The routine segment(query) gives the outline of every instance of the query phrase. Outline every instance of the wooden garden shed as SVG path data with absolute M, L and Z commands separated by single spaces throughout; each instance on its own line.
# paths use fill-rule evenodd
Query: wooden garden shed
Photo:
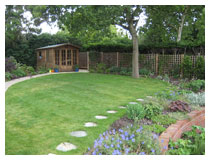
M 50 68 L 55 69 L 53 68 L 58 68 L 60 72 L 66 72 L 71 71 L 73 70 L 73 66 L 79 64 L 79 46 L 73 45 L 69 43 L 65 43 L 63 44 L 59 44 L 47 46 L 39 48 L 36 49 L 37 59 L 37 67 L 43 67 Z

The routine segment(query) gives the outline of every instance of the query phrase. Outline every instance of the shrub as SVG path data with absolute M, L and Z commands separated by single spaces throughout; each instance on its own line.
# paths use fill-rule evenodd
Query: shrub
M 24 72 L 23 68 L 19 67 L 17 69 L 12 71 L 11 73 L 17 77 L 23 77 L 27 75 L 26 72 Z
M 194 105 L 205 106 L 205 92 L 201 92 L 203 93 L 196 93 L 198 94 L 194 93 L 185 94 L 185 96 L 189 101 L 189 103 Z
M 105 73 L 106 69 L 106 65 L 102 63 L 98 63 L 100 64 L 97 64 L 96 68 L 96 72 L 99 73 Z
M 126 109 L 127 113 L 127 116 L 129 119 L 136 120 L 136 119 L 139 120 L 145 117 L 145 112 L 144 108 L 142 104 L 131 104 L 127 105 L 127 111 Z
M 121 67 L 120 70 L 120 75 L 131 75 L 132 71 L 131 73 L 132 69 L 131 68 Z
M 179 99 L 179 94 L 181 93 L 177 92 L 170 90 L 171 91 L 167 90 L 166 91 L 162 91 L 157 93 L 156 94 L 157 97 L 169 100 L 173 100 L 174 101 Z
M 151 118 L 152 122 L 153 122 L 160 125 L 169 125 L 175 123 L 176 123 L 176 119 L 172 118 L 167 115 L 161 115 L 163 114 L 155 116 L 154 116 Z
M 166 74 L 163 76 L 163 81 L 169 82 L 170 80 L 169 76 Z
M 159 75 L 156 77 L 156 79 L 161 80 L 163 79 L 163 77 Z
M 16 67 L 17 62 L 14 57 L 10 56 L 12 57 L 6 58 L 5 59 L 5 72 L 11 72 L 13 70 L 17 69 L 17 65 Z
M 161 125 L 155 124 L 151 124 L 153 125 L 145 125 L 143 126 L 144 128 L 149 130 L 158 134 L 160 134 L 166 130 L 166 128 L 165 128 Z
M 145 68 L 141 68 L 143 69 L 139 69 L 139 74 L 142 75 L 148 75 L 152 72 Z
M 50 70 L 45 67 L 40 67 L 37 69 L 37 73 L 40 74 L 46 73 L 49 72 L 49 71 Z
M 147 129 L 146 129 L 141 126 L 140 128 L 137 124 L 133 126 L 128 126 L 117 131 L 114 129 L 108 132 L 109 131 L 107 131 L 102 134 L 101 134 L 99 138 L 95 140 L 93 148 L 93 150 L 91 150 L 91 154 L 96 155 L 128 155 L 139 154 L 144 155 L 148 154 L 153 155 L 160 154 L 160 149 L 158 140 L 158 136 Z
M 190 79 L 192 75 L 193 71 L 192 73 L 193 70 L 192 61 L 190 57 L 191 56 L 185 56 L 183 61 L 181 65 L 183 72 L 183 77 L 185 78 L 189 78 Z
M 12 79 L 12 74 L 9 72 L 5 72 L 5 80 L 8 81 Z
M 144 104 L 145 116 L 147 119 L 151 119 L 152 117 L 157 115 L 161 113 L 163 109 L 164 108 L 160 106 L 156 104 L 157 105 L 149 103 L 148 104 Z
M 171 141 L 169 143 L 169 148 L 170 148 L 167 153 L 167 154 L 176 155 L 204 155 L 205 153 L 205 128 L 203 128 L 199 126 L 192 126 L 192 130 L 184 133 L 182 138 L 175 142 Z M 197 132 L 198 129 L 200 132 L 200 134 L 198 133 Z
M 114 74 L 118 73 L 117 74 L 121 71 L 120 67 L 114 66 L 113 65 L 110 69 L 110 73 L 116 73 Z
M 205 79 L 205 62 L 204 57 L 201 57 L 201 56 L 197 58 L 195 65 L 195 74 L 198 79 Z
M 193 91 L 196 92 L 201 91 L 199 90 L 205 89 L 205 80 L 194 80 L 192 81 L 187 84 L 186 83 L 186 88 L 188 88 Z

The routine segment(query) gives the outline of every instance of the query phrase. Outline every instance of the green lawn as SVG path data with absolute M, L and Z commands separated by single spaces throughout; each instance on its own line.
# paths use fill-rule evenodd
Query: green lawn
M 110 75 L 83 73 L 78 73 L 74 74 L 59 74 L 46 76 L 24 81 L 14 85 L 7 90 L 6 95 L 6 155 L 36 155 L 52 153 L 57 154 L 83 154 L 86 152 L 87 148 L 92 146 L 95 140 L 99 135 L 109 128 L 110 125 L 125 114 L 125 109 L 119 109 L 118 105 L 124 105 L 131 101 L 135 101 L 138 98 L 143 98 L 149 95 L 154 95 L 155 92 L 160 91 L 169 86 L 169 84 L 159 80 L 143 78 L 135 79 L 126 76 Z M 54 148 L 62 142 L 69 142 L 77 146 L 78 149 L 67 152 L 59 152 Z M 72 137 L 69 134 L 70 131 L 83 130 L 87 132 L 88 136 L 80 138 Z M 98 127 L 87 128 L 83 126 L 85 122 L 90 122 L 90 121 L 98 123 Z M 94 115 L 104 115 L 108 116 L 108 119 L 102 120 L 96 120 Z M 115 114 L 109 114 L 105 112 L 110 109 L 119 111 Z

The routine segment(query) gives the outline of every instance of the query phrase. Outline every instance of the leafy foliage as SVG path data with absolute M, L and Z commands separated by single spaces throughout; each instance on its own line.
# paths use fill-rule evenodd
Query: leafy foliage
M 183 62 L 182 63 L 183 77 L 185 78 L 189 78 L 189 80 L 192 76 L 193 72 L 192 59 L 191 61 L 190 56 L 185 56 Z
M 199 126 L 192 126 L 192 130 L 187 132 L 184 132 L 184 134 L 182 138 L 175 142 L 171 141 L 169 143 L 170 148 L 167 153 L 167 154 L 176 155 L 204 155 L 205 153 L 205 128 L 203 128 Z M 202 133 L 197 133 L 197 131 L 198 130 Z
M 144 125 L 143 128 L 147 129 L 158 134 L 160 134 L 166 130 L 166 128 L 161 125 L 155 124 L 151 124 L 153 125 Z
M 205 92 L 201 92 L 203 93 L 193 93 L 185 94 L 185 96 L 189 101 L 190 104 L 196 105 L 205 106 Z
M 177 122 L 176 121 L 175 119 L 170 117 L 167 115 L 156 115 L 158 116 L 154 116 L 150 119 L 155 123 L 156 123 L 160 125 L 169 125 Z
M 205 79 L 205 61 L 204 57 L 201 57 L 201 56 L 197 58 L 195 65 L 195 74 L 198 79 Z
M 145 112 L 144 108 L 142 104 L 129 104 L 128 106 L 127 104 L 126 110 L 127 112 L 126 113 L 128 118 L 133 120 L 137 120 L 135 119 L 139 120 L 145 117 Z
M 185 87 L 195 92 L 199 92 L 200 90 L 204 90 L 205 88 L 205 80 L 193 80 L 191 81 L 185 85 Z
M 144 107 L 145 113 L 145 117 L 148 119 L 150 119 L 154 116 L 158 115 L 162 112 L 163 108 L 163 107 L 157 104 L 148 103 L 143 105 Z

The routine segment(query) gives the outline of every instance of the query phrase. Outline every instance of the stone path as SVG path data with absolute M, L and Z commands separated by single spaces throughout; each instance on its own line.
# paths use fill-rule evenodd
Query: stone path
M 76 137 L 83 137 L 87 136 L 87 133 L 84 131 L 73 131 L 75 132 L 71 132 L 70 135 Z
M 120 106 L 117 108 L 124 109 L 127 107 L 121 106 Z
M 22 77 L 17 79 L 16 79 L 6 82 L 5 83 L 5 93 L 9 87 L 17 83 L 30 79 L 39 77 L 46 76 L 52 74 L 57 74 L 72 73 L 79 73 L 77 72 L 56 72 L 58 73 L 54 72 L 56 73 L 47 73 L 31 76 Z M 79 72 L 88 72 L 90 71 L 84 70 L 79 70 Z
M 97 119 L 107 119 L 107 117 L 105 116 L 98 116 L 100 115 L 94 117 Z
M 117 112 L 118 111 L 111 110 L 106 112 L 112 114 L 113 114 Z
M 139 104 L 136 102 L 129 102 L 129 104 Z
M 96 127 L 98 125 L 96 123 L 92 122 L 87 122 L 87 124 L 86 122 L 84 126 L 87 127 Z
M 143 99 L 136 99 L 137 101 L 142 102 L 145 100 Z
M 57 150 L 65 152 L 78 148 L 76 146 L 72 144 L 67 142 L 64 142 L 60 144 L 56 147 Z

